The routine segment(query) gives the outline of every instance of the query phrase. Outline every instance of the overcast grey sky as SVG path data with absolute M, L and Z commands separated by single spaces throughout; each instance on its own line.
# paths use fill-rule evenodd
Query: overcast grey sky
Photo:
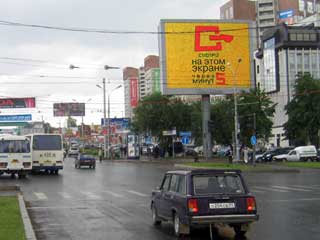
M 143 60 L 147 55 L 154 54 L 158 55 L 158 45 L 157 36 L 150 34 L 107 34 L 61 31 L 26 27 L 8 26 L 0 24 L 0 97 L 37 97 L 37 109 L 11 110 L 1 110 L 1 114 L 33 113 L 34 120 L 41 120 L 42 116 L 53 125 L 64 124 L 65 118 L 53 118 L 52 109 L 53 102 L 66 102 L 76 100 L 82 102 L 92 99 L 86 107 L 87 116 L 83 119 L 87 124 L 99 123 L 102 116 L 102 90 L 95 85 L 101 83 L 103 76 L 111 80 L 107 89 L 111 89 L 122 83 L 122 70 L 114 70 L 104 71 L 102 66 L 106 64 L 123 68 L 127 66 L 139 67 L 143 64 Z M 121 31 L 157 31 L 160 19 L 219 19 L 219 7 L 228 0 L 167 0 L 155 1 L 139 0 L 135 1 L 125 0 L 112 1 L 106 0 L 93 0 L 89 1 L 81 0 L 1 0 L 0 5 L 0 21 L 5 21 L 29 24 L 65 27 L 99 29 Z M 122 117 L 124 110 L 123 88 L 111 93 L 111 117 Z M 71 64 L 81 67 L 72 71 L 67 67 Z M 25 60 L 11 60 L 6 58 L 17 58 Z

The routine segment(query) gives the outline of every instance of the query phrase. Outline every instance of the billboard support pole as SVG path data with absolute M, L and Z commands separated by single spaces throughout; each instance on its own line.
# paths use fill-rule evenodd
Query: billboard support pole
M 211 151 L 212 147 L 211 140 L 211 133 L 209 130 L 208 123 L 210 119 L 210 95 L 202 95 L 202 115 L 203 115 L 202 119 L 202 123 L 203 141 L 203 150 L 206 160 L 207 160 L 212 157 L 212 153 Z

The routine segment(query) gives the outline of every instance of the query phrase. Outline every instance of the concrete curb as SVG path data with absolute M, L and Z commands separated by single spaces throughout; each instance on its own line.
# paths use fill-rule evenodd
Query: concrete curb
M 260 169 L 254 170 L 254 169 L 252 170 L 242 170 L 242 172 L 257 173 L 299 173 L 302 172 L 298 169 Z M 205 169 L 209 167 L 198 167 L 190 166 L 182 164 L 174 164 L 175 169 L 176 168 L 178 168 L 191 169 L 189 170 L 196 169 Z
M 36 237 L 32 226 L 31 221 L 28 214 L 23 197 L 21 194 L 18 194 L 18 197 L 20 209 L 21 214 L 24 226 L 26 238 L 26 240 L 36 240 Z
M 18 185 L 13 185 L 15 186 L 9 185 L 7 186 L 3 185 L 5 186 L 0 186 L 0 191 L 20 191 L 20 186 Z

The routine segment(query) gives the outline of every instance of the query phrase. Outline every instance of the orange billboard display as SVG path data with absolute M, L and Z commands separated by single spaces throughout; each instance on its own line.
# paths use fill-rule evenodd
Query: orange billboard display
M 252 22 L 223 21 L 181 20 L 162 20 L 160 27 L 162 35 L 160 42 L 161 72 L 162 87 L 164 94 L 212 94 L 231 93 L 234 87 L 241 89 L 247 89 L 251 87 L 253 80 L 253 57 L 254 27 Z

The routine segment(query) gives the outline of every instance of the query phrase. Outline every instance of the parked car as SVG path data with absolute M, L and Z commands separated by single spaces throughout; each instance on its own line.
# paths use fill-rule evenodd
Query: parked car
M 264 153 L 261 159 L 264 162 L 270 162 L 272 161 L 274 156 L 280 155 L 282 154 L 286 154 L 291 150 L 295 148 L 293 147 L 286 147 L 282 148 L 276 148 L 272 150 L 270 150 Z
M 96 159 L 94 157 L 87 155 L 83 154 L 79 154 L 79 155 L 75 160 L 75 168 L 81 168 L 83 166 L 89 166 L 87 167 L 91 168 L 95 169 L 96 163 Z
M 311 145 L 309 146 L 303 146 L 297 147 L 292 150 L 286 154 L 282 154 L 277 156 L 274 156 L 274 159 L 280 161 L 316 161 L 318 160 L 316 147 Z
M 80 151 L 79 147 L 72 146 L 72 148 L 71 146 L 68 152 L 68 156 L 70 157 L 74 156 L 72 157 L 78 157 L 78 156 L 80 152 Z
M 153 191 L 151 201 L 152 220 L 154 225 L 159 225 L 163 221 L 173 221 L 173 229 L 176 236 L 190 233 L 190 227 L 194 227 L 204 225 L 212 226 L 218 224 L 227 224 L 233 228 L 237 235 L 244 235 L 249 228 L 250 223 L 258 220 L 257 208 L 254 196 L 249 193 L 249 190 L 245 183 L 240 170 L 214 170 L 203 169 L 199 170 L 191 170 L 169 171 L 165 174 L 160 187 Z

